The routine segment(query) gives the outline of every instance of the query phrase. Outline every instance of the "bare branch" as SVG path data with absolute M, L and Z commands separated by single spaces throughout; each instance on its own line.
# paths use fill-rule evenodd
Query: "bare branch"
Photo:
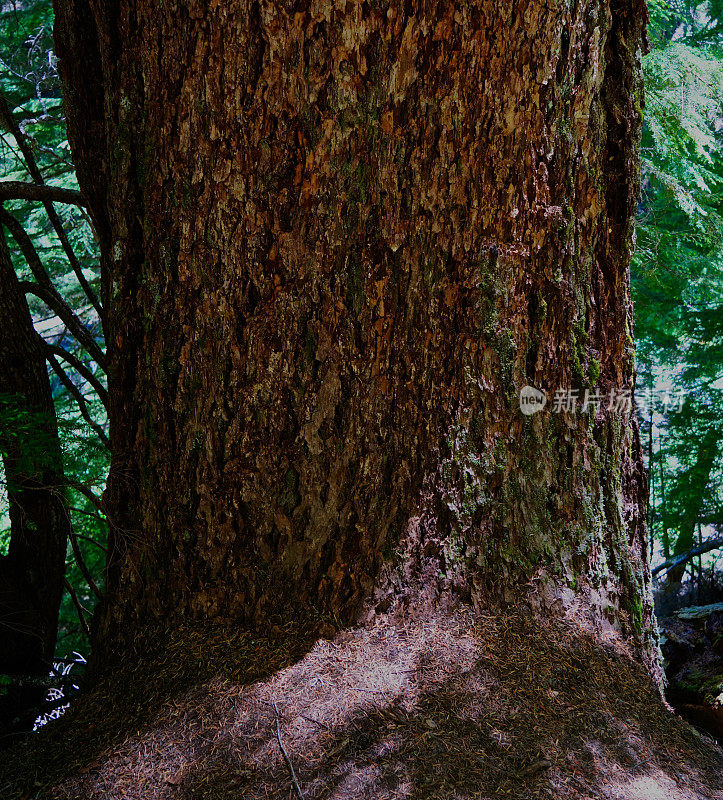
M 31 291 L 42 300 L 57 314 L 70 330 L 79 342 L 105 371 L 105 361 L 103 353 L 90 332 L 75 314 L 54 286 L 36 250 L 30 237 L 20 223 L 5 209 L 0 204 L 0 221 L 8 229 L 23 255 L 38 285 L 43 292 L 42 296 L 36 291 Z M 25 283 L 25 287 L 33 285 Z
M 89 641 L 91 637 L 89 628 L 86 622 L 84 614 L 89 612 L 82 606 L 74 589 L 66 577 L 63 582 L 74 604 L 80 624 L 83 631 Z
M 663 571 L 668 571 L 687 562 L 696 556 L 723 547 L 723 538 L 716 538 L 708 541 L 690 550 L 685 553 L 675 557 L 654 568 L 651 573 L 654 576 Z
M 43 344 L 43 347 L 53 354 L 61 358 L 71 366 L 89 383 L 96 393 L 104 408 L 108 409 L 108 392 L 91 370 L 82 363 L 77 357 L 60 346 L 47 342 L 38 334 Z
M 101 319 L 103 319 L 103 310 L 99 301 L 82 272 L 82 268 L 69 241 L 63 224 L 53 206 L 52 201 L 46 199 L 42 200 L 45 210 L 82 289 L 97 312 Z M 25 137 L 13 115 L 4 96 L 0 92 L 0 120 L 13 135 L 24 157 L 29 174 L 35 183 L 44 186 L 45 182 L 34 155 Z
M 77 541 L 75 533 L 71 530 L 70 535 L 70 541 L 76 563 L 79 569 L 90 589 L 94 593 L 98 599 L 102 599 L 103 596 L 92 576 L 84 560 Z
M 102 499 L 84 484 L 76 481 L 66 476 L 66 484 L 71 488 L 77 491 L 87 499 L 99 510 L 102 515 L 106 516 Z
M 104 430 L 92 417 L 89 410 L 87 402 L 81 393 L 70 379 L 58 362 L 54 355 L 48 352 L 45 356 L 52 368 L 68 391 L 74 398 L 83 417 L 105 446 L 109 446 L 109 440 Z
M 106 519 L 98 515 L 73 506 L 67 506 L 70 510 L 83 515 L 91 517 L 105 523 Z M 107 553 L 107 548 L 91 537 L 78 533 L 74 533 L 74 537 L 87 541 Z
M 42 300 L 62 321 L 78 341 L 105 372 L 105 360 L 102 350 L 90 332 L 53 286 L 46 286 L 28 281 L 21 281 L 20 286 L 24 292 L 32 294 Z
M 75 190 L 44 184 L 37 184 L 26 182 L 0 180 L 0 201 L 18 199 L 36 201 L 58 202 L 80 206 L 88 205 L 81 193 Z
M 0 204 L 0 221 L 8 229 L 23 255 L 36 281 L 44 286 L 53 284 L 34 246 L 30 237 L 18 220 L 3 207 Z

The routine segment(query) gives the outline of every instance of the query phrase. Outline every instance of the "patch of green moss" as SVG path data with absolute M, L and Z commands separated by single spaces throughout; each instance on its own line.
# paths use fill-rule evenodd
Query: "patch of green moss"
M 294 468 L 290 468 L 285 474 L 281 492 L 279 498 L 279 504 L 283 507 L 287 514 L 291 514 L 301 501 L 301 497 L 299 491 L 299 474 Z
M 581 383 L 585 380 L 584 369 L 584 364 L 587 357 L 587 344 L 589 337 L 582 319 L 578 319 L 573 326 L 571 333 L 571 362 L 573 377 Z
M 600 375 L 601 367 L 600 361 L 594 358 L 590 360 L 588 368 L 588 377 L 589 383 L 591 387 L 596 385 Z

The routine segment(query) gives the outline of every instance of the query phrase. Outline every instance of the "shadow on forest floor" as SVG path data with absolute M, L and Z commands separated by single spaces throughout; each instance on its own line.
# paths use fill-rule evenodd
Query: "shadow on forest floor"
M 221 628 L 187 627 L 159 643 L 149 669 L 127 667 L 83 699 L 70 717 L 6 755 L 0 785 L 2 798 L 24 797 L 183 800 L 294 797 L 291 774 L 276 735 L 276 704 L 279 734 L 306 800 L 353 798 L 594 798 L 638 800 L 680 800 L 723 797 L 723 752 L 668 711 L 639 665 L 623 652 L 561 622 L 541 622 L 524 613 L 485 616 L 460 609 L 451 615 L 411 615 L 404 620 L 381 615 L 372 623 L 314 643 L 290 629 L 271 639 Z

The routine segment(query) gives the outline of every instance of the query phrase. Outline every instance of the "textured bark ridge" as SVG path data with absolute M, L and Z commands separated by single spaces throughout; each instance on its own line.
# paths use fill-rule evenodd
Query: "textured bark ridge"
M 521 415 L 517 395 L 528 382 L 552 394 L 559 387 L 631 388 L 634 380 L 628 269 L 636 201 L 642 94 L 640 67 L 646 12 L 643 0 L 428 2 L 128 2 L 98 6 L 78 0 L 58 4 L 56 36 L 66 85 L 84 103 L 68 112 L 81 179 L 105 238 L 113 461 L 106 499 L 115 524 L 107 603 L 99 624 L 110 637 L 149 618 L 227 615 L 250 619 L 309 606 L 347 618 L 373 590 L 376 575 L 405 530 L 417 529 L 417 541 L 461 591 L 478 598 L 534 588 L 550 603 L 580 597 L 648 649 L 651 618 L 643 525 L 645 488 L 635 424 L 629 412 Z M 102 120 L 91 140 L 85 115 L 103 108 Z M 79 47 L 89 56 L 80 70 Z

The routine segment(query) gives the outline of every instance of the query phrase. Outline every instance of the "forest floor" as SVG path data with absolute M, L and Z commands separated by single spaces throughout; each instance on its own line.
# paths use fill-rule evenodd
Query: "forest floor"
M 600 798 L 606 800 L 682 800 L 723 797 L 723 750 L 670 712 L 641 668 L 626 652 L 562 621 L 541 621 L 522 611 L 486 615 L 459 608 L 449 613 L 377 616 L 368 624 L 320 638 L 289 626 L 264 636 L 227 627 L 189 626 L 160 638 L 140 662 L 129 656 L 126 665 L 81 698 L 67 716 L 0 757 L 0 797 L 102 800 L 279 799 L 303 797 L 307 800 L 467 798 Z

